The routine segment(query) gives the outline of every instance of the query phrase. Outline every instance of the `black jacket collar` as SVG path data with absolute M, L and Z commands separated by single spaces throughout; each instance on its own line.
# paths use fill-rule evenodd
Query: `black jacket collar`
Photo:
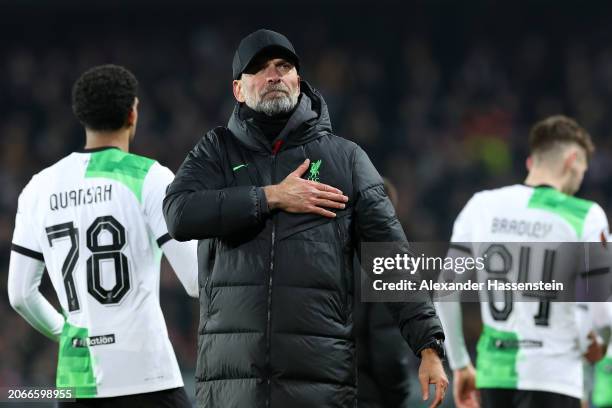
M 228 128 L 239 141 L 251 150 L 270 152 L 275 142 L 282 139 L 284 147 L 304 144 L 332 131 L 327 106 L 322 96 L 306 82 L 302 80 L 301 85 L 302 92 L 297 107 L 278 136 L 271 142 L 262 133 L 254 123 L 252 119 L 246 118 L 241 114 L 242 104 L 236 104 L 228 123 Z

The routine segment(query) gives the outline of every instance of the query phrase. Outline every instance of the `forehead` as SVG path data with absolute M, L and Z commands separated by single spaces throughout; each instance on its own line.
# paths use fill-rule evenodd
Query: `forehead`
M 285 56 L 281 54 L 261 54 L 254 57 L 248 67 L 263 66 L 267 65 L 271 63 L 286 62 L 293 64 L 291 60 Z
M 291 55 L 285 50 L 281 48 L 277 47 L 271 47 L 261 51 L 253 58 L 249 64 L 249 68 L 255 65 L 263 66 L 268 64 L 272 61 L 276 60 L 280 60 L 294 64 L 293 63 L 293 59 Z

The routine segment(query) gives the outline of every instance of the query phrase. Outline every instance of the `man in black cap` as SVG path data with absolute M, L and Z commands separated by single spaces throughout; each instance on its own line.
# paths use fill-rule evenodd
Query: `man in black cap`
M 299 59 L 291 43 L 281 34 L 267 30 L 259 30 L 242 39 L 233 61 L 233 90 L 237 103 L 226 127 L 218 127 L 208 132 L 188 155 L 168 189 L 164 204 L 164 212 L 170 235 L 178 240 L 199 239 L 200 320 L 196 376 L 198 406 L 213 408 L 355 407 L 356 397 L 356 368 L 352 316 L 353 254 L 362 242 L 406 242 L 405 235 L 384 189 L 382 179 L 362 149 L 354 143 L 333 135 L 327 108 L 322 96 L 298 76 Z M 429 399 L 429 384 L 436 384 L 432 407 L 440 405 L 448 384 L 440 359 L 443 331 L 430 301 L 388 304 L 410 349 L 422 358 L 419 374 L 424 399 Z

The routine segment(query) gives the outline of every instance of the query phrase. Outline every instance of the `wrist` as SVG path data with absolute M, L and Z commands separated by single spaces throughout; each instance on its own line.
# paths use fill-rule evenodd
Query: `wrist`
M 454 371 L 459 372 L 465 372 L 470 371 L 472 367 L 471 364 L 469 364 L 459 368 L 455 368 Z
M 278 208 L 279 204 L 277 185 L 270 185 L 263 187 L 263 188 L 266 199 L 268 206 L 269 209 L 272 210 Z
M 439 357 L 437 352 L 432 348 L 426 348 L 422 350 L 420 354 L 421 356 L 421 358 L 438 357 Z
M 441 360 L 445 360 L 445 352 L 443 344 L 443 340 L 439 338 L 434 338 L 427 342 L 418 354 L 422 358 L 431 356 L 432 354 L 437 356 Z

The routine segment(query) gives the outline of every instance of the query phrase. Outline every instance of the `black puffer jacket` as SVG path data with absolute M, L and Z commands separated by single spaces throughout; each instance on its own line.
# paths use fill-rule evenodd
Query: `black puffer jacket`
M 197 398 L 199 406 L 227 408 L 269 407 L 273 408 L 354 407 L 356 399 L 355 347 L 352 330 L 352 300 L 353 252 L 361 241 L 405 241 L 405 236 L 384 190 L 381 178 L 363 151 L 355 144 L 332 134 L 328 111 L 321 96 L 303 81 L 299 105 L 272 146 L 251 121 L 242 119 L 240 104 L 235 109 L 227 128 L 217 128 L 207 133 L 188 155 L 168 189 L 164 204 L 164 211 L 170 234 L 177 240 L 199 239 L 202 253 L 213 252 L 213 257 L 200 256 L 200 319 L 197 370 Z M 279 183 L 306 159 L 310 158 L 313 165 L 306 176 L 341 189 L 349 198 L 349 205 L 332 220 L 311 214 L 292 214 L 280 211 L 269 212 L 262 186 Z M 431 303 L 393 304 L 393 311 L 404 337 L 415 352 L 433 337 L 442 335 L 442 330 Z
M 410 379 L 410 350 L 401 335 L 388 309 L 384 303 L 368 303 L 360 301 L 360 284 L 359 277 L 367 283 L 367 279 L 364 275 L 356 274 L 355 291 L 356 296 L 353 312 L 354 330 L 357 348 L 358 378 L 358 408 L 407 408 L 409 403 Z M 356 271 L 360 268 L 359 262 L 355 262 L 354 267 Z

